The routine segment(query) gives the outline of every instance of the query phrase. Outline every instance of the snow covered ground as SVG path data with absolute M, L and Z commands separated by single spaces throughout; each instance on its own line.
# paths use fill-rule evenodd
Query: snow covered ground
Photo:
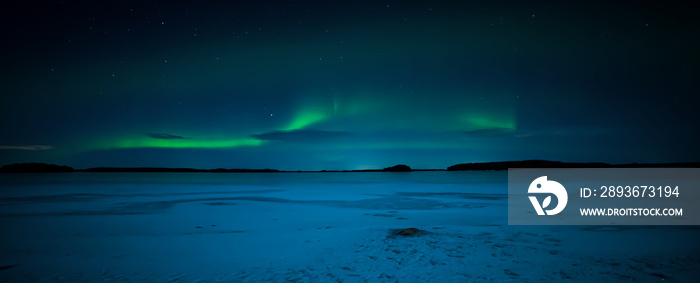
M 109 282 L 136 281 L 171 282 L 255 282 L 259 281 L 326 282 L 377 282 L 588 281 L 697 282 L 700 278 L 700 231 L 697 227 L 583 226 L 507 226 L 506 172 L 413 172 L 397 173 L 169 174 L 114 174 L 0 175 L 0 282 Z M 395 236 L 397 230 L 409 227 L 423 230 L 413 237 Z

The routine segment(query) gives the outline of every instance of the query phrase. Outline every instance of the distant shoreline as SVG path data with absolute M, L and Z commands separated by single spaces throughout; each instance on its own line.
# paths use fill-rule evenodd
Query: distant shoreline
M 177 168 L 155 167 L 99 167 L 83 169 L 75 169 L 71 167 L 44 163 L 19 163 L 7 165 L 0 168 L 0 173 L 65 173 L 76 172 L 99 173 L 342 173 L 365 172 L 394 172 L 457 171 L 500 171 L 512 168 L 700 168 L 700 162 L 654 163 L 642 163 L 612 164 L 596 162 L 592 163 L 565 162 L 541 160 L 525 160 L 521 161 L 487 162 L 477 163 L 465 163 L 453 165 L 445 169 L 413 169 L 405 165 L 398 165 L 381 169 L 347 170 L 288 170 L 266 169 L 226 169 L 222 168 L 216 169 Z

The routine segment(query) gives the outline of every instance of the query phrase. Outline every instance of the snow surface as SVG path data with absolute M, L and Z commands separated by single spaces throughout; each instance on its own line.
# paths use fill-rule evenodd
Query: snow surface
M 11 174 L 0 175 L 0 282 L 108 282 L 137 281 L 168 282 L 255 282 L 260 281 L 295 282 L 383 282 L 582 281 L 698 282 L 700 278 L 700 231 L 697 227 L 625 226 L 507 226 L 507 178 L 505 172 L 411 172 L 390 173 L 170 174 Z M 424 231 L 413 237 L 395 236 L 396 230 L 415 227 Z

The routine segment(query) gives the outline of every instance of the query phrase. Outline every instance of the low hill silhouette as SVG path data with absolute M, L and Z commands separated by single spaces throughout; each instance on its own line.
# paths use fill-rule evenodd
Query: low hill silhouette
M 12 164 L 6 165 L 0 168 L 0 172 L 15 173 L 40 173 L 63 172 L 72 172 L 75 170 L 68 166 L 64 166 L 52 164 L 40 163 L 16 163 Z
M 509 168 L 608 168 L 612 165 L 604 163 L 568 163 L 556 161 L 536 160 L 527 160 L 523 161 L 509 161 L 497 162 L 475 163 L 468 163 L 458 164 L 448 167 L 446 171 L 461 171 L 484 170 L 506 170 Z
M 382 169 L 382 171 L 387 172 L 409 172 L 413 170 L 409 167 L 409 166 L 401 164 L 390 167 L 389 167 Z
M 599 162 L 584 163 L 538 160 L 526 160 L 522 161 L 510 161 L 496 162 L 474 163 L 468 163 L 458 164 L 448 167 L 446 171 L 473 171 L 496 170 L 507 170 L 510 168 L 696 168 L 700 167 L 700 162 L 672 163 L 641 163 L 619 164 L 611 164 Z
M 215 169 L 205 169 L 183 168 L 171 168 L 149 167 L 98 167 L 96 168 L 92 168 L 80 170 L 78 171 L 85 172 L 121 172 L 125 173 L 144 172 L 171 172 L 175 173 L 192 172 L 197 173 L 195 172 L 224 173 L 257 173 L 280 172 L 279 170 L 273 169 L 225 169 L 221 168 Z

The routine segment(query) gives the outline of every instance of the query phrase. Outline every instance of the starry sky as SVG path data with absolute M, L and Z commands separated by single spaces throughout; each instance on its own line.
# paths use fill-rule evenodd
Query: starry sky
M 632 4 L 608 3 L 613 1 L 143 1 L 64 1 L 8 3 L 2 12 L 3 39 L 0 74 L 0 164 L 19 162 L 50 162 L 81 168 L 102 166 L 224 168 L 273 168 L 285 170 L 358 169 L 381 168 L 401 163 L 416 168 L 444 168 L 457 163 L 531 159 L 543 159 L 578 162 L 676 162 L 700 160 L 699 135 L 699 20 L 689 3 L 637 1 Z

